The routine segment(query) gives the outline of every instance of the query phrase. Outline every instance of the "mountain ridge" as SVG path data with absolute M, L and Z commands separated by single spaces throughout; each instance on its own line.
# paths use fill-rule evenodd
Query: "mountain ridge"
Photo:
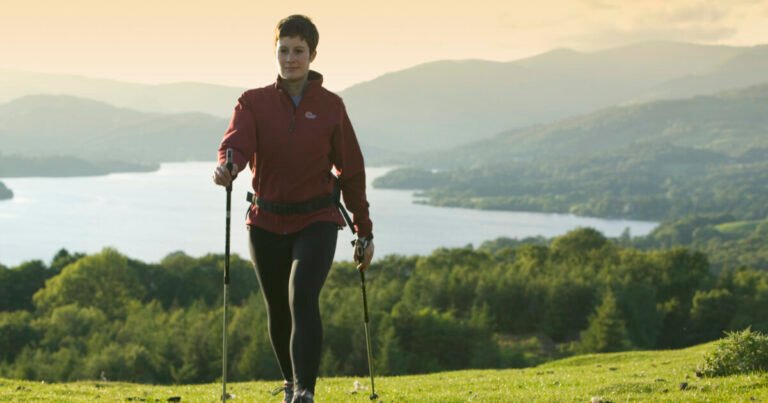
M 66 95 L 34 95 L 17 99 L 0 106 L 0 135 L 4 140 L 1 151 L 7 154 L 17 154 L 29 157 L 72 156 L 90 161 L 107 159 L 143 163 L 201 160 L 212 160 L 222 134 L 226 128 L 226 120 L 197 112 L 173 114 L 150 113 L 117 107 L 102 102 Z
M 353 86 L 341 92 L 363 141 L 385 148 L 420 152 L 466 144 L 512 129 L 531 126 L 616 105 L 705 93 L 768 81 L 768 71 L 762 64 L 726 63 L 743 54 L 753 54 L 758 62 L 768 55 L 768 47 L 737 47 L 659 42 L 649 42 L 590 53 L 584 53 L 566 49 L 558 49 L 535 56 L 508 62 L 464 60 L 429 62 Z M 676 91 L 665 88 L 675 80 L 683 82 Z M 751 73 L 735 75 L 732 71 L 737 68 Z M 654 52 L 665 56 L 652 58 Z
M 764 112 L 768 107 L 768 82 L 744 88 L 727 90 L 713 95 L 700 95 L 688 98 L 659 100 L 635 105 L 610 107 L 586 114 L 569 117 L 550 123 L 500 133 L 492 138 L 465 145 L 445 152 L 437 152 L 420 159 L 422 165 L 436 166 L 481 165 L 519 159 L 543 159 L 574 158 L 598 154 L 642 143 L 668 144 L 709 149 L 736 157 L 754 147 L 765 147 L 768 142 L 761 134 L 768 131 L 768 117 Z
M 472 59 L 432 61 L 382 75 L 338 92 L 344 99 L 362 147 L 372 152 L 369 161 L 405 162 L 420 152 L 449 149 L 492 137 L 500 133 L 583 114 L 615 105 L 628 105 L 659 99 L 670 99 L 711 93 L 768 81 L 768 46 L 741 47 L 656 41 L 639 43 L 587 53 L 565 48 L 556 49 L 533 56 L 505 62 Z M 170 113 L 195 110 L 228 119 L 242 89 L 197 83 L 177 83 L 154 85 L 118 83 L 116 87 L 90 89 L 85 77 L 69 77 L 68 83 L 52 85 L 56 77 L 45 76 L 36 81 L 36 93 L 49 91 L 94 99 L 121 107 Z M 27 79 L 16 81 L 0 72 L 0 102 L 22 91 Z M 101 85 L 110 81 L 100 79 Z

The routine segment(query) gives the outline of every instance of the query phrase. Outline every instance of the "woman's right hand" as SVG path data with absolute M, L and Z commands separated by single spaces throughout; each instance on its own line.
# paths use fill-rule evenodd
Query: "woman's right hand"
M 212 177 L 215 184 L 225 187 L 230 186 L 237 175 L 238 169 L 238 165 L 233 163 L 231 173 L 227 168 L 225 163 L 217 167 L 214 172 Z

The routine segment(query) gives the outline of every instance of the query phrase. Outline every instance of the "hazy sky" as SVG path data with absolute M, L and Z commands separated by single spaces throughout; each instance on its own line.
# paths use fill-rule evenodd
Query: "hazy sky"
M 297 12 L 311 16 L 320 30 L 319 54 L 312 68 L 324 73 L 328 88 L 336 91 L 386 73 L 437 59 L 479 59 L 509 61 L 563 46 L 586 52 L 645 40 L 667 40 L 717 44 L 750 45 L 768 43 L 768 0 L 723 0 L 717 1 L 661 0 L 524 0 L 419 1 L 411 0 L 365 1 L 323 0 L 307 1 L 202 0 L 0 0 L 0 68 L 84 75 L 150 83 L 197 81 L 248 87 L 261 86 L 275 79 L 272 32 L 278 19 Z

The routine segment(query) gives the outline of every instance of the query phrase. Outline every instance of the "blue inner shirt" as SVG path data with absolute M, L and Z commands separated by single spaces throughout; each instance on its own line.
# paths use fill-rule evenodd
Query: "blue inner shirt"
M 291 96 L 293 102 L 295 106 L 298 106 L 302 98 L 302 95 L 297 95 L 295 96 Z

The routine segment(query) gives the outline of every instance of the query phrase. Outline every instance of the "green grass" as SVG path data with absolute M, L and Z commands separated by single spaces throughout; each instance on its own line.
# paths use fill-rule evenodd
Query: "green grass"
M 422 375 L 375 378 L 379 402 L 588 402 L 595 396 L 611 402 L 690 401 L 733 402 L 768 401 L 768 373 L 703 379 L 695 377 L 694 368 L 703 361 L 704 353 L 713 349 L 715 344 L 710 343 L 682 350 L 630 352 L 579 356 L 552 362 L 532 368 L 516 370 L 469 370 Z M 216 402 L 221 390 L 221 384 L 157 386 L 112 382 L 84 382 L 57 384 L 0 379 L 0 401 L 32 402 L 37 401 L 84 402 L 99 401 L 164 401 L 173 396 L 180 396 L 183 402 Z M 355 378 L 320 378 L 317 387 L 317 402 L 368 402 L 370 379 L 363 376 Z M 228 383 L 228 391 L 237 395 L 233 402 L 279 402 L 282 398 L 270 396 L 269 391 L 281 384 L 277 382 L 260 382 Z M 366 388 L 355 394 L 351 393 L 355 379 Z M 682 391 L 680 385 L 687 382 L 687 388 Z
M 766 220 L 754 220 L 752 221 L 738 221 L 725 223 L 714 226 L 719 232 L 730 235 L 735 236 L 745 236 L 755 231 L 758 226 Z

